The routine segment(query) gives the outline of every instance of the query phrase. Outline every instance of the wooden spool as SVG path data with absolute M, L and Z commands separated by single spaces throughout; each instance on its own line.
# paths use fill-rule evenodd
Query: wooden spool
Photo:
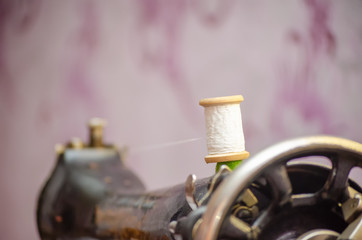
M 220 153 L 207 154 L 209 155 L 205 156 L 205 161 L 208 163 L 229 162 L 232 161 L 243 160 L 249 157 L 249 152 L 245 151 L 234 152 Z M 233 96 L 219 97 L 213 98 L 209 98 L 200 100 L 199 104 L 205 108 L 213 106 L 224 105 L 235 104 L 239 104 L 244 100 L 242 95 L 235 95 Z

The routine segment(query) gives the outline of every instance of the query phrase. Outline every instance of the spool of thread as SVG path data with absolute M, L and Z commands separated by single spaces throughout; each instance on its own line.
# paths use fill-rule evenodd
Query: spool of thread
M 242 121 L 240 108 L 240 104 L 243 100 L 242 95 L 236 95 L 234 96 L 230 96 L 204 99 L 200 100 L 199 104 L 204 107 L 205 119 L 206 125 L 207 141 L 208 155 L 204 157 L 207 163 L 236 161 L 245 159 L 250 155 L 245 149 L 245 143 L 242 125 Z

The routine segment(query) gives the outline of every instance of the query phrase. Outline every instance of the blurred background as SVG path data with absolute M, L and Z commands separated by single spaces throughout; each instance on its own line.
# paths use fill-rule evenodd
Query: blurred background
M 184 182 L 190 172 L 200 177 L 210 176 L 214 171 L 214 166 L 205 164 L 203 157 L 207 154 L 205 136 L 203 109 L 197 103 L 202 98 L 242 94 L 245 100 L 241 105 L 247 150 L 252 154 L 281 140 L 303 135 L 324 134 L 340 136 L 362 142 L 362 96 L 362 1 L 235 1 L 200 0 L 196 1 L 167 0 L 109 1 L 83 0 L 72 1 L 16 0 L 0 0 L 0 240 L 38 239 L 35 217 L 37 195 L 55 163 L 54 144 L 67 142 L 73 136 L 87 140 L 87 122 L 90 117 L 96 116 L 108 119 L 105 135 L 107 141 L 129 149 L 126 164 L 142 178 L 149 189 L 161 188 Z

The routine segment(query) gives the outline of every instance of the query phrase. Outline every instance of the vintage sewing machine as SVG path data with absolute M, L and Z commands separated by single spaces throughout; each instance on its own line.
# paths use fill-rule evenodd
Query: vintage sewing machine
M 148 192 L 137 176 L 125 166 L 116 147 L 102 142 L 102 122 L 96 119 L 90 126 L 90 141 L 86 144 L 74 138 L 66 147 L 58 149 L 56 166 L 39 197 L 37 213 L 38 228 L 41 239 L 65 239 L 78 240 L 113 239 L 142 240 L 165 239 L 188 240 L 246 239 L 286 240 L 290 239 L 307 240 L 362 239 L 362 217 L 361 186 L 348 177 L 352 167 L 362 167 L 362 144 L 345 139 L 327 136 L 315 136 L 295 139 L 277 144 L 246 160 L 232 172 L 227 166 L 223 165 L 216 174 L 205 179 L 198 179 L 191 174 L 184 183 L 161 191 Z M 289 161 L 307 156 L 323 156 L 330 160 L 331 167 L 304 161 Z

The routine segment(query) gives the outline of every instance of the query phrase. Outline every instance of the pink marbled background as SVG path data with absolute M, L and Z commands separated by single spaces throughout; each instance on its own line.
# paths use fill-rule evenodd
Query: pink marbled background
M 236 94 L 243 94 L 245 99 L 242 105 L 243 119 L 247 148 L 252 154 L 282 139 L 309 134 L 333 134 L 362 142 L 362 109 L 361 105 L 362 75 L 362 1 L 207 1 L 163 1 L 159 0 L 129 1 L 96 1 L 89 0 L 69 1 L 20 0 L 14 1 L 0 0 L 0 187 L 0 240 L 38 239 L 35 220 L 35 205 L 38 192 L 55 162 L 53 149 L 54 143 L 65 142 L 72 136 L 87 137 L 85 124 L 92 115 L 108 118 L 109 126 L 106 130 L 107 141 L 131 148 L 127 164 L 139 174 L 151 189 L 183 182 L 191 171 L 201 177 L 212 175 L 213 166 L 206 166 L 203 161 L 206 150 L 204 139 L 177 146 L 149 149 L 150 145 L 191 138 L 205 138 L 203 112 L 197 101 L 202 98 Z

